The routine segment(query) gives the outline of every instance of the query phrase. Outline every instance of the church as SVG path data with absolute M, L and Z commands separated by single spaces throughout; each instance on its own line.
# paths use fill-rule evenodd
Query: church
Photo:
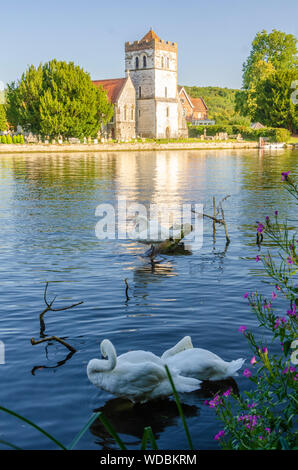
M 154 31 L 151 29 L 141 40 L 125 43 L 125 66 L 126 78 L 99 80 L 93 80 L 94 85 L 101 87 L 105 90 L 110 101 L 114 107 L 114 115 L 103 131 L 105 137 L 123 141 L 127 141 L 137 138 L 179 138 L 188 136 L 187 125 L 190 116 L 187 107 L 191 101 L 183 88 L 182 95 L 177 80 L 177 43 L 161 40 Z

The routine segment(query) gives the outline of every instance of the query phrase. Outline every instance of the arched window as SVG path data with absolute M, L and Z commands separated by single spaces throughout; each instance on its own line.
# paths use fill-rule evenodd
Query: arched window
M 127 119 L 127 107 L 125 104 L 124 109 L 124 121 L 128 120 Z
M 140 99 L 142 94 L 141 93 L 141 86 L 139 86 L 139 97 Z
M 136 57 L 135 62 L 135 68 L 138 69 L 139 67 L 139 59 L 140 58 Z
M 165 98 L 167 98 L 167 87 L 165 87 Z
M 167 107 L 166 110 L 166 117 L 169 117 L 169 107 Z
M 131 120 L 134 120 L 134 108 L 132 105 L 131 112 Z
M 162 55 L 161 60 L 161 67 L 164 68 L 164 58 Z
M 143 68 L 146 68 L 147 66 L 147 60 L 146 56 L 143 56 Z
M 168 70 L 170 66 L 169 59 L 170 58 L 167 58 L 167 66 Z

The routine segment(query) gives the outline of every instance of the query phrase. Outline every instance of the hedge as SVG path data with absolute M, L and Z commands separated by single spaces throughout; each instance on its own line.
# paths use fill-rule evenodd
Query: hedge
M 204 129 L 206 129 L 206 134 L 209 136 L 214 136 L 218 133 L 225 132 L 229 135 L 233 135 L 240 134 L 246 140 L 254 140 L 258 141 L 260 136 L 261 137 L 269 138 L 270 141 L 275 142 L 286 142 L 290 140 L 291 135 L 289 129 L 279 128 L 272 128 L 268 127 L 260 129 L 253 129 L 249 127 L 238 125 L 226 125 L 194 126 L 190 125 L 189 128 L 189 137 L 199 137 L 204 134 Z
M 15 134 L 12 138 L 8 133 L 8 135 L 4 135 L 0 136 L 0 143 L 5 144 L 23 144 L 25 143 L 24 138 L 22 134 L 16 135 Z

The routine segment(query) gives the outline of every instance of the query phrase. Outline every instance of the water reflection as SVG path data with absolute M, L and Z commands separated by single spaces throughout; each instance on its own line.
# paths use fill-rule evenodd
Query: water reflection
M 133 443 L 129 440 L 124 444 L 137 444 L 138 448 L 146 426 L 150 426 L 157 439 L 168 427 L 176 425 L 180 418 L 176 403 L 171 399 L 166 399 L 148 402 L 143 404 L 137 404 L 133 405 L 130 401 L 121 398 L 117 398 L 108 401 L 104 406 L 93 411 L 101 411 L 116 431 L 117 433 L 138 438 L 138 441 Z M 100 420 L 96 420 L 91 427 L 92 434 L 99 438 L 98 443 L 104 449 L 108 449 L 113 445 L 114 441 L 103 425 Z M 199 408 L 194 405 L 181 404 L 186 418 L 194 417 L 199 415 Z

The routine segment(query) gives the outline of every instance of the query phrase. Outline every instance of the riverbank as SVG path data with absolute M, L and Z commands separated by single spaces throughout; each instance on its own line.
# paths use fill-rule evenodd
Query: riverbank
M 90 144 L 5 144 L 0 144 L 0 153 L 47 153 L 51 152 L 55 153 L 60 152 L 107 152 L 130 151 L 142 151 L 165 150 L 192 150 L 215 149 L 255 149 L 259 147 L 258 142 L 230 142 L 220 141 L 204 142 L 200 141 L 196 142 L 192 141 L 193 142 L 170 142 L 166 143 L 152 142 L 106 143 Z

